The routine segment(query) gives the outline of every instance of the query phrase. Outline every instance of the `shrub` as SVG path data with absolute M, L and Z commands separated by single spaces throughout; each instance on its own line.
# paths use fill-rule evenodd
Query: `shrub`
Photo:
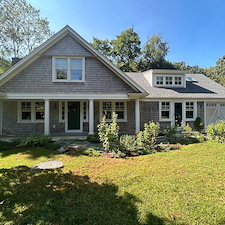
M 172 143 L 176 143 L 176 142 L 175 138 L 176 140 L 175 135 L 177 129 L 177 125 L 175 125 L 171 127 L 167 127 L 165 130 L 165 135 L 167 139 L 168 142 Z
M 37 147 L 49 147 L 51 142 L 52 142 L 52 139 L 50 137 L 44 136 L 29 136 L 31 137 L 23 138 L 21 139 L 19 144 L 16 146 L 20 148 Z
M 87 139 L 89 142 L 96 143 L 100 143 L 99 135 L 97 134 L 89 134 L 87 137 Z
M 112 117 L 112 121 L 111 123 L 107 123 L 106 120 L 106 116 L 104 115 L 101 122 L 100 123 L 97 127 L 98 127 L 98 133 L 100 142 L 102 143 L 105 151 L 110 151 L 118 145 L 119 139 L 119 127 L 117 124 L 117 114 L 113 112 Z
M 220 142 L 225 142 L 225 121 L 221 121 L 215 124 L 212 124 L 208 125 L 207 129 L 206 131 L 209 138 L 214 139 Z
M 198 116 L 194 122 L 194 127 L 197 131 L 201 131 L 204 127 L 204 125 L 201 118 L 199 117 Z
M 135 137 L 134 137 L 130 135 L 123 135 L 120 137 L 119 144 L 120 142 L 120 147 L 121 151 L 127 151 L 131 152 L 136 150 L 136 142 Z

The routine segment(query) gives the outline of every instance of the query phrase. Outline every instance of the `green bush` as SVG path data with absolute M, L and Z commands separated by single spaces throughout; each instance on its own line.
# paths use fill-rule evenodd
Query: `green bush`
M 19 144 L 16 146 L 20 148 L 37 147 L 44 147 L 48 148 L 50 145 L 52 141 L 53 140 L 49 137 L 45 136 L 29 136 L 31 137 L 23 138 L 21 139 Z
M 204 125 L 201 118 L 199 117 L 198 116 L 194 122 L 194 127 L 197 131 L 201 131 L 204 127 Z
M 130 135 L 123 135 L 120 137 L 119 144 L 120 142 L 120 147 L 121 151 L 127 151 L 132 152 L 136 150 L 136 142 L 135 137 L 134 137 Z
M 216 140 L 220 142 L 225 142 L 225 121 L 219 121 L 218 123 L 214 124 L 212 124 L 208 125 L 206 132 L 207 132 L 208 137 L 214 140 Z
M 97 127 L 98 127 L 98 133 L 100 141 L 103 145 L 105 151 L 111 151 L 116 148 L 119 142 L 119 127 L 117 124 L 117 114 L 114 112 L 113 111 L 112 117 L 112 121 L 111 123 L 107 123 L 106 120 L 106 116 L 104 115 L 101 122 L 100 123 Z
M 89 134 L 87 137 L 87 141 L 94 143 L 100 143 L 99 135 L 97 134 Z

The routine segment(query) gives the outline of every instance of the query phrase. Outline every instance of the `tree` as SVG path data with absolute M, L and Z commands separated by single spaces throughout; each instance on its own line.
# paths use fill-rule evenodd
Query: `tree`
M 11 64 L 11 62 L 1 57 L 0 58 L 0 75 L 4 73 L 4 72 L 10 68 Z
M 206 75 L 215 81 L 219 83 L 224 86 L 225 86 L 225 56 L 222 56 L 224 57 L 218 59 L 216 63 L 216 66 L 207 68 L 205 70 Z
M 128 72 L 133 72 L 138 70 L 138 61 L 140 54 L 141 50 L 140 46 L 141 42 L 139 37 L 137 33 L 134 30 L 134 26 L 130 28 L 125 30 L 120 33 L 122 34 L 117 35 L 115 39 L 111 41 L 113 47 L 112 50 L 112 56 L 115 60 L 115 64 L 122 70 Z
M 41 12 L 33 7 L 24 0 L 0 0 L 0 28 L 1 32 L 0 39 L 1 57 L 7 58 L 12 57 L 22 57 L 26 55 L 32 51 L 44 41 L 52 35 L 49 29 L 49 22 L 45 19 L 41 18 L 39 14 Z
M 97 38 L 93 37 L 93 41 L 91 43 L 96 49 L 110 60 L 112 60 L 111 57 L 112 51 L 112 47 L 110 41 L 106 39 L 107 40 L 101 40 Z
M 162 36 L 159 34 L 153 34 L 148 40 L 144 46 L 142 52 L 142 61 L 140 66 L 141 68 L 141 70 L 147 70 L 152 68 L 155 69 L 164 68 L 169 66 L 170 68 L 171 66 L 165 59 L 165 58 L 168 53 L 169 49 L 168 42 L 163 42 L 162 40 Z

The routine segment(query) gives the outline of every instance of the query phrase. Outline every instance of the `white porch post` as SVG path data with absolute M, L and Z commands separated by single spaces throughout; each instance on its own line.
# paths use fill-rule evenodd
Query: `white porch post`
M 89 102 L 89 134 L 94 134 L 94 106 L 93 99 L 90 99 Z
M 44 108 L 45 110 L 44 114 L 45 112 L 44 117 L 44 135 L 49 135 L 50 133 L 50 125 L 49 127 L 50 123 L 50 103 L 49 99 L 46 99 L 45 102 L 45 106 Z
M 3 105 L 2 100 L 0 100 L 0 135 L 2 135 L 2 117 Z
M 140 100 L 139 99 L 135 99 L 135 131 L 136 133 L 140 131 Z

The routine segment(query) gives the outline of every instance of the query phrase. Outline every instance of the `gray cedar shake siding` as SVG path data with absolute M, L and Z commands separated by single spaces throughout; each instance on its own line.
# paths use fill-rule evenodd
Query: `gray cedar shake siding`
M 3 101 L 3 133 L 8 134 L 16 135 L 35 134 L 43 134 L 44 130 L 44 122 L 34 123 L 18 123 L 17 120 L 17 101 Z M 52 134 L 65 133 L 65 122 L 59 122 L 59 101 L 52 101 L 50 104 L 50 133 Z M 120 130 L 121 133 L 128 133 L 133 134 L 135 131 L 135 104 L 133 100 L 127 102 L 127 122 L 119 122 Z M 94 122 L 95 132 L 97 132 L 97 126 L 101 119 L 99 116 L 99 102 L 94 100 Z M 83 130 L 86 135 L 88 132 L 88 122 L 83 122 Z
M 0 92 L 11 93 L 45 93 L 43 92 L 52 93 L 114 93 L 118 94 L 125 93 L 134 93 L 135 91 L 123 81 L 115 74 L 101 62 L 76 41 L 69 35 L 63 38 L 63 39 L 53 46 L 47 51 L 38 59 L 1 87 L 0 88 Z M 74 82 L 69 83 L 52 82 L 52 57 L 55 56 L 85 56 L 85 82 L 78 83 Z M 66 41 L 69 46 L 73 46 L 71 51 L 66 48 Z

